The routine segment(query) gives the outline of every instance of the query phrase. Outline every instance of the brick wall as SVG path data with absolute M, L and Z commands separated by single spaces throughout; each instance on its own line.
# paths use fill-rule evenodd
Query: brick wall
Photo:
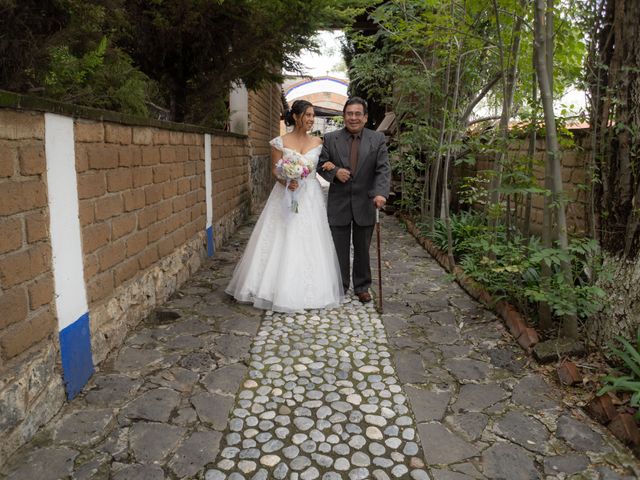
M 93 362 L 99 364 L 111 350 L 121 344 L 128 331 L 173 293 L 201 264 L 206 255 L 206 207 L 204 129 L 152 121 L 140 126 L 139 119 L 52 103 L 54 111 L 74 118 L 75 154 L 84 275 L 88 302 Z M 57 412 L 64 402 L 65 393 L 61 375 L 58 323 L 55 311 L 46 175 L 44 106 L 27 112 L 6 104 L 0 110 L 0 436 L 0 464 Z M 261 143 L 271 133 L 271 125 L 257 128 L 267 118 L 256 115 L 253 125 L 259 131 L 252 138 L 254 145 L 250 146 L 248 137 L 219 131 L 211 131 L 213 227 L 216 244 L 224 243 L 251 210 L 255 192 L 268 192 L 272 184 L 270 178 L 252 175 L 251 165 L 262 163 L 249 157 L 253 148 L 263 157 L 269 146 Z M 253 97 L 263 102 L 256 112 L 265 111 L 264 94 Z
M 273 180 L 271 176 L 271 162 L 269 141 L 280 134 L 280 118 L 282 113 L 281 88 L 277 85 L 272 85 L 255 92 L 249 92 L 249 145 L 251 150 L 250 161 L 250 192 L 252 200 L 253 212 L 257 210 L 267 198 L 273 185 Z
M 587 219 L 588 205 L 587 191 L 584 187 L 587 180 L 587 169 L 589 152 L 587 138 L 582 130 L 577 129 L 572 131 L 574 135 L 575 147 L 562 151 L 562 168 L 563 190 L 566 200 L 567 198 L 566 208 L 568 228 L 573 233 L 584 233 L 588 231 Z M 543 139 L 538 139 L 536 145 L 536 150 L 534 166 L 534 174 L 540 186 L 544 188 L 544 159 L 546 146 Z M 533 195 L 532 196 L 531 223 L 532 231 L 539 232 L 542 227 L 543 207 L 544 199 L 543 195 Z M 477 156 L 475 169 L 464 169 L 461 175 L 466 176 L 474 175 L 478 172 L 492 169 L 493 157 Z M 508 156 L 526 156 L 529 140 L 524 138 L 510 141 Z
M 48 240 L 48 216 L 44 148 L 44 124 L 42 116 L 18 114 L 10 111 L 0 111 L 0 230 L 0 285 L 2 289 L 0 300 L 0 366 L 50 335 L 54 324 L 53 291 L 53 279 L 51 269 L 51 249 Z
M 90 307 L 111 295 L 114 289 L 172 252 L 203 229 L 205 224 L 203 135 L 80 120 L 75 125 L 77 170 L 86 285 Z
M 249 180 L 249 148 L 246 138 L 242 138 L 227 136 L 214 135 L 212 142 L 213 219 L 214 229 L 214 236 L 216 244 L 224 243 L 251 210 L 251 204 Z
M 25 442 L 46 419 L 50 418 L 64 403 L 64 395 L 58 362 L 58 343 L 50 246 L 48 230 L 49 216 L 45 170 L 44 133 L 44 119 L 42 114 L 26 113 L 0 109 L 0 439 L 0 465 L 8 453 Z

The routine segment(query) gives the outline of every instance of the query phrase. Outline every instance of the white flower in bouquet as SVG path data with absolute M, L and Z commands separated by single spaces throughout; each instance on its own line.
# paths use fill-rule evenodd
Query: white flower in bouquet
M 289 149 L 285 149 L 283 156 L 276 164 L 276 171 L 279 177 L 287 181 L 287 186 L 292 180 L 301 181 L 307 178 L 313 170 L 313 163 L 305 157 L 297 152 Z M 288 191 L 291 197 L 291 211 L 298 213 L 297 191 Z
M 283 155 L 283 157 L 276 163 L 276 169 L 283 179 L 294 180 L 303 179 L 307 177 L 312 170 L 312 166 L 308 160 L 303 156 L 292 150 L 287 150 Z

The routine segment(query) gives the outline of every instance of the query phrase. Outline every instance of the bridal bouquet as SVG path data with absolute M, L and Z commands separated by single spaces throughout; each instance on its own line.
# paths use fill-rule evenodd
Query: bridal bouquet
M 297 197 L 298 191 L 302 186 L 302 182 L 313 171 L 313 162 L 309 160 L 299 153 L 292 150 L 286 149 L 281 159 L 276 164 L 276 171 L 279 177 L 286 180 L 286 190 L 290 195 L 290 208 L 292 212 L 298 213 L 298 201 Z M 294 191 L 287 189 L 292 180 L 296 180 L 299 184 L 298 188 Z

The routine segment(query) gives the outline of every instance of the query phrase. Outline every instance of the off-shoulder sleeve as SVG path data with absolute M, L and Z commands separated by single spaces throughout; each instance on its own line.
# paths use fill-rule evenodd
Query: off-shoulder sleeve
M 278 150 L 283 151 L 284 147 L 283 146 L 283 142 L 281 137 L 279 136 L 277 137 L 276 137 L 269 142 L 271 146 L 272 146 Z

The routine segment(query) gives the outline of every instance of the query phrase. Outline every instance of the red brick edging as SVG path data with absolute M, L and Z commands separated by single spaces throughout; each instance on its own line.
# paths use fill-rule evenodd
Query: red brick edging
M 452 273 L 446 253 L 442 251 L 430 240 L 422 235 L 413 221 L 407 214 L 401 212 L 397 215 L 406 225 L 408 230 L 416 239 L 443 268 L 453 274 L 458 284 L 472 297 L 497 313 L 503 320 L 510 332 L 522 347 L 528 352 L 539 342 L 539 336 L 535 329 L 529 326 L 524 318 L 514 306 L 503 300 L 496 301 L 484 287 L 465 275 L 461 267 L 455 266 Z
M 406 224 L 407 230 L 444 269 L 453 274 L 457 282 L 468 294 L 488 308 L 494 311 L 501 317 L 513 336 L 527 353 L 531 353 L 533 346 L 539 342 L 539 336 L 534 328 L 528 326 L 523 316 L 518 312 L 514 306 L 502 300 L 495 301 L 489 293 L 479 284 L 465 275 L 463 270 L 456 265 L 452 273 L 447 254 L 439 249 L 432 241 L 422 235 L 410 216 L 402 212 L 398 212 L 397 217 Z M 609 394 L 601 396 L 595 396 L 583 409 L 596 421 L 605 426 L 623 443 L 636 447 L 640 444 L 640 430 L 631 414 L 624 412 L 619 412 L 614 405 Z M 565 385 L 575 384 L 580 375 L 574 363 L 565 361 L 558 368 L 559 381 Z M 633 452 L 639 456 L 638 451 Z

